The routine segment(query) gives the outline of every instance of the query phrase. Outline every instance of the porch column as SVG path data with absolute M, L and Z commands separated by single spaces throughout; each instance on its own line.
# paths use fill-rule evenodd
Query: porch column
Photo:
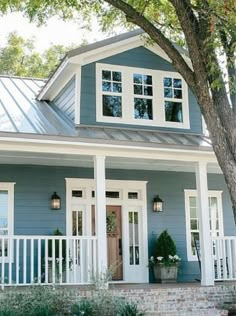
M 98 250 L 98 274 L 106 272 L 107 268 L 107 247 L 106 224 L 106 206 L 105 189 L 106 191 L 105 182 L 105 156 L 94 156 L 94 170 L 95 188 L 96 203 L 95 207 L 96 217 L 96 232 L 98 240 L 97 242 Z
M 201 250 L 200 248 L 201 260 L 201 285 L 206 286 L 214 285 L 213 257 L 212 252 L 212 246 L 210 234 L 209 212 L 208 201 L 208 195 L 207 172 L 207 164 L 204 162 L 198 162 L 196 168 L 196 180 L 198 203 L 199 229 L 200 240 L 200 244 Z

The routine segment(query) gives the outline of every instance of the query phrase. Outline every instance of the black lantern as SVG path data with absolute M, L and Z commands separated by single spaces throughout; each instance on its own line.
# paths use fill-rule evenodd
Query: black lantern
M 55 191 L 51 197 L 51 209 L 56 210 L 60 209 L 61 207 L 61 200 L 60 198 L 56 193 Z
M 153 212 L 162 212 L 163 202 L 161 198 L 157 195 L 154 197 L 153 204 Z

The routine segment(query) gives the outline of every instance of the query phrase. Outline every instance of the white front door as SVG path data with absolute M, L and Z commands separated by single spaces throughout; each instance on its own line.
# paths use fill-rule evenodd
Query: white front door
M 146 197 L 146 182 L 142 181 L 126 181 L 106 180 L 107 224 L 111 217 L 112 213 L 118 213 L 115 222 L 119 216 L 119 223 L 114 223 L 119 229 L 113 226 L 113 231 L 107 231 L 108 253 L 108 265 L 112 266 L 111 270 L 115 269 L 115 274 L 112 279 L 127 282 L 133 282 L 135 283 L 148 282 L 148 270 L 147 266 L 148 262 L 147 245 L 147 220 Z M 94 180 L 84 179 L 66 179 L 67 191 L 67 235 L 91 236 L 95 234 L 96 221 L 94 209 L 95 201 L 95 185 Z M 118 262 L 119 267 L 114 267 L 113 261 L 115 253 L 119 258 Z M 80 263 L 80 259 L 77 260 L 78 271 L 81 271 Z M 83 265 L 87 265 L 88 263 L 85 255 Z M 108 225 L 104 225 L 105 229 Z

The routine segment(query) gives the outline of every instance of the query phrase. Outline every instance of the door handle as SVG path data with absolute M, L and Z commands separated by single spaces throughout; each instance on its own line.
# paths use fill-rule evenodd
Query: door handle
M 119 255 L 122 256 L 122 240 L 120 237 L 119 242 Z

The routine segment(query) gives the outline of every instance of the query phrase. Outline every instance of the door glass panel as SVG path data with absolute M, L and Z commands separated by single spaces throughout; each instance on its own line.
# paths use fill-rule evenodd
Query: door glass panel
M 130 265 L 139 265 L 139 253 L 140 249 L 139 242 L 139 221 L 138 212 L 129 212 L 129 249 L 130 261 Z
M 83 212 L 78 210 L 73 210 L 72 213 L 72 235 L 75 236 L 82 236 L 83 234 L 83 224 L 82 226 L 83 220 Z

